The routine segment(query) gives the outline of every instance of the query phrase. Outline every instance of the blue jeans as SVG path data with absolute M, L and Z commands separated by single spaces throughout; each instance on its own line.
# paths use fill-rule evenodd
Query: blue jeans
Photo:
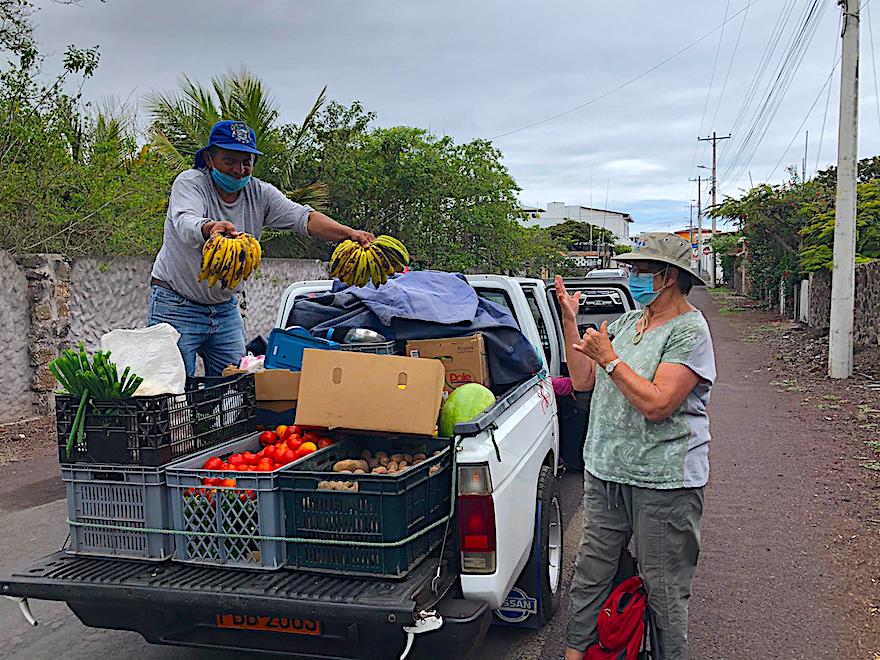
M 151 288 L 147 317 L 147 326 L 163 323 L 171 324 L 180 334 L 178 346 L 183 357 L 187 375 L 192 377 L 195 373 L 196 354 L 200 355 L 205 363 L 205 376 L 221 376 L 225 367 L 231 364 L 238 365 L 245 352 L 244 328 L 236 297 L 225 303 L 214 305 L 205 305 L 194 302 L 166 288 L 154 285 Z

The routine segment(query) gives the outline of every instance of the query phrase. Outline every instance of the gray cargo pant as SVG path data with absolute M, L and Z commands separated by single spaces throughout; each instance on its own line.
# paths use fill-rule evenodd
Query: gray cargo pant
M 566 636 L 567 646 L 582 651 L 598 640 L 596 622 L 603 603 L 610 594 L 621 553 L 633 537 L 640 574 L 645 581 L 649 604 L 655 623 L 661 660 L 684 660 L 687 656 L 688 601 L 700 549 L 700 522 L 703 510 L 704 488 L 687 488 L 668 490 L 649 489 L 602 481 L 585 471 L 584 526 L 570 592 L 570 608 Z

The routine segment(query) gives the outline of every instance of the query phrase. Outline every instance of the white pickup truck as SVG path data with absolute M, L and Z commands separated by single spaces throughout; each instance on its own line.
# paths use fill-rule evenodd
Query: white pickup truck
M 74 556 L 61 550 L 0 581 L 0 594 L 17 600 L 27 618 L 30 614 L 27 598 L 64 601 L 86 626 L 137 631 L 151 643 L 278 653 L 301 658 L 462 658 L 478 647 L 491 624 L 540 627 L 558 610 L 561 590 L 563 527 L 558 489 L 560 424 L 550 376 L 566 373 L 564 347 L 553 287 L 541 280 L 478 274 L 467 278 L 480 296 L 506 306 L 544 359 L 545 370 L 500 396 L 495 405 L 476 419 L 455 428 L 460 440 L 457 457 L 459 493 L 455 516 L 442 550 L 424 559 L 401 581 L 319 574 L 283 569 L 275 572 Z M 217 627 L 215 616 L 219 612 L 237 613 L 243 620 L 320 622 L 320 634 L 296 634 L 278 630 Z M 330 280 L 294 283 L 285 292 L 276 322 L 280 328 L 296 324 L 292 303 L 301 296 L 330 289 Z M 572 289 L 613 291 L 622 311 L 634 308 L 629 290 L 621 283 L 579 280 Z M 590 310 L 585 308 L 579 324 L 591 325 Z M 596 310 L 605 319 L 610 311 L 604 306 Z M 572 433 L 583 437 L 583 427 Z

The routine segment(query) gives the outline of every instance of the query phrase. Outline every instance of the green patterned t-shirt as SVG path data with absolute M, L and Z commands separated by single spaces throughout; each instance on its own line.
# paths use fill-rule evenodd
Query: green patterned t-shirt
M 707 322 L 699 310 L 684 313 L 646 332 L 638 344 L 632 343 L 642 311 L 631 311 L 616 319 L 608 328 L 614 350 L 621 359 L 640 376 L 652 381 L 660 362 L 684 364 L 701 379 L 681 406 L 668 419 L 658 422 L 649 421 L 627 400 L 604 370 L 597 366 L 584 454 L 585 468 L 599 479 L 648 488 L 665 489 L 704 486 L 708 479 L 708 462 L 709 424 L 706 408 L 716 374 L 713 347 Z

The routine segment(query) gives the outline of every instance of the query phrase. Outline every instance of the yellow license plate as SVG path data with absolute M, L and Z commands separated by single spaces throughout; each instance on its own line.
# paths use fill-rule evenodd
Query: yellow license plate
M 298 634 L 307 635 L 321 635 L 322 625 L 320 621 L 282 617 L 230 614 L 215 614 L 215 622 L 217 627 L 224 628 Z

